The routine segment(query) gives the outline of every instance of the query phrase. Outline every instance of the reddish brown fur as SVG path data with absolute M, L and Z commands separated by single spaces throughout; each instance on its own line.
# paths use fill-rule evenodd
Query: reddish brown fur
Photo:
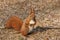
M 35 17 L 34 10 L 32 9 L 30 14 L 29 15 L 24 21 L 24 22 L 19 18 L 15 16 L 10 17 L 6 22 L 5 28 L 6 27 L 7 28 L 11 28 L 11 27 L 15 29 L 16 30 L 20 31 L 22 35 L 26 36 L 28 34 L 29 28 L 29 24 L 30 20 L 34 19 Z
M 16 16 L 13 16 L 9 18 L 6 22 L 5 27 L 8 28 L 14 28 L 14 29 L 19 31 L 23 23 L 23 22 L 20 18 Z

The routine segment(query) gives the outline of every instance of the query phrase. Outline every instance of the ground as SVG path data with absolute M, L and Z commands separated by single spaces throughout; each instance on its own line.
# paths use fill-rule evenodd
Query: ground
M 39 25 L 40 27 L 50 27 L 50 28 L 56 28 L 56 29 L 46 29 L 46 30 L 37 31 L 35 34 L 30 34 L 30 35 L 28 35 L 28 37 L 25 39 L 22 36 L 20 33 L 17 32 L 16 30 L 13 29 L 0 29 L 0 40 L 60 40 L 60 29 L 59 28 L 60 28 L 60 0 L 0 0 L 0 27 L 4 27 L 4 25 L 6 21 L 10 16 L 15 15 L 22 19 L 23 21 L 28 15 L 30 13 L 30 8 L 33 7 L 35 11 L 35 14 L 36 14 L 36 19 L 39 22 Z M 58 29 L 57 29 L 58 28 Z

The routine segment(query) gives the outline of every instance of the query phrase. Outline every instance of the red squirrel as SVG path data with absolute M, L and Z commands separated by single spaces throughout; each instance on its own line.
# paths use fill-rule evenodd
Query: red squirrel
M 5 28 L 12 28 L 18 31 L 23 35 L 25 36 L 31 31 L 34 29 L 34 25 L 36 24 L 35 13 L 34 14 L 34 9 L 32 8 L 30 13 L 26 19 L 25 18 L 24 22 L 18 17 L 17 16 L 13 16 L 8 19 L 5 24 Z
M 24 21 L 24 22 L 20 31 L 22 35 L 26 35 L 30 32 L 36 27 L 33 26 L 37 23 L 36 22 L 35 16 L 34 9 L 31 9 L 31 11 L 29 15 Z

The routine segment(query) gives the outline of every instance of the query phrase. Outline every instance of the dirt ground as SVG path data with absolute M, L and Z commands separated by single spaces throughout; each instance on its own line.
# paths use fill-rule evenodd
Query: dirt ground
M 0 40 L 60 40 L 60 0 L 0 0 L 0 36 Z M 24 20 L 28 15 L 30 11 L 30 8 L 33 7 L 35 11 L 36 19 L 38 22 L 38 26 L 43 28 L 40 28 L 40 31 L 38 31 L 35 33 L 28 35 L 28 37 L 26 37 L 26 39 L 19 33 L 15 30 L 13 29 L 5 29 L 1 28 L 2 26 L 3 28 L 6 21 L 10 16 L 15 15 L 22 19 L 24 22 Z M 53 29 L 46 29 L 47 27 L 51 28 Z M 44 28 L 45 27 L 45 29 L 41 29 Z M 55 28 L 55 29 L 54 30 L 54 28 Z

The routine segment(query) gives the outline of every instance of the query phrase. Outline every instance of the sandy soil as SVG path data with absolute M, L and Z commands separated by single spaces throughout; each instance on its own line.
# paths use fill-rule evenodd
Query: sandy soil
M 27 17 L 30 11 L 30 8 L 33 7 L 35 11 L 36 16 L 36 20 L 39 22 L 39 26 L 42 27 L 47 27 L 56 28 L 60 28 L 60 0 L 0 0 L 0 27 L 4 27 L 4 25 L 6 21 L 10 16 L 15 15 L 22 19 L 23 20 Z M 55 40 L 60 40 L 60 29 L 45 29 L 47 30 L 43 29 L 40 29 L 40 31 L 38 31 L 34 34 L 27 35 L 29 36 L 25 39 L 23 38 L 25 37 L 21 37 L 23 36 L 15 30 L 13 29 L 0 29 L 0 40 Z

